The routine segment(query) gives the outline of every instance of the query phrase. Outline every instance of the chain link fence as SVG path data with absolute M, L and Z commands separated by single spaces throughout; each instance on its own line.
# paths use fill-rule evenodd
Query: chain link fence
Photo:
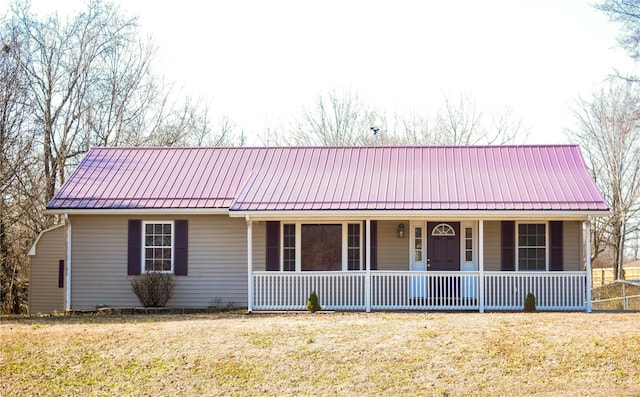
M 596 288 L 592 289 L 592 310 L 598 310 L 636 311 L 640 311 L 640 284 L 632 282 L 618 280 L 609 284 Z

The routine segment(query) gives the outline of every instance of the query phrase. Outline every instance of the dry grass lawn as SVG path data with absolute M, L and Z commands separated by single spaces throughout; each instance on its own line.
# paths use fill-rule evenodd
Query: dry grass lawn
M 0 396 L 52 395 L 337 395 L 549 395 L 640 396 L 640 313 L 379 313 L 253 314 L 228 313 L 192 315 L 103 315 L 14 319 L 1 319 Z

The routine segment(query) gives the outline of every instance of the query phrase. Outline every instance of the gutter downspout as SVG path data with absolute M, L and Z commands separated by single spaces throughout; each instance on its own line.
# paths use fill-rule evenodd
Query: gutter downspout
M 586 312 L 591 314 L 592 310 L 592 296 L 591 292 L 592 284 L 592 272 L 590 255 L 591 255 L 590 243 L 591 235 L 591 216 L 588 216 L 586 223 L 585 232 L 586 235 L 585 240 L 585 246 L 586 278 Z
M 479 273 L 478 284 L 478 298 L 479 312 L 484 314 L 485 310 L 485 294 L 484 289 L 485 285 L 484 262 L 484 220 L 480 219 L 478 222 L 478 269 Z
M 66 298 L 65 311 L 67 312 L 71 311 L 71 285 L 72 275 L 71 271 L 72 267 L 72 225 L 69 218 L 68 213 L 64 213 L 63 217 L 66 227 L 66 246 L 67 250 L 66 257 Z

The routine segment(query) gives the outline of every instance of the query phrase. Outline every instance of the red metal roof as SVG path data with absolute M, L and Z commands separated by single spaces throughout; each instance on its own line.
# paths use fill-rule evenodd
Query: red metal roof
M 539 145 L 535 146 L 359 147 L 181 148 L 92 148 L 48 205 L 48 209 L 153 209 L 164 208 L 197 209 L 228 208 L 233 211 L 304 210 L 591 210 L 598 211 L 607 210 L 607 205 L 587 169 L 577 145 Z

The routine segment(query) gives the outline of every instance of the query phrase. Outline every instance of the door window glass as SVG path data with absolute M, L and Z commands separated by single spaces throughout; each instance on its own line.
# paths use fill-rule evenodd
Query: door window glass
M 414 260 L 419 262 L 423 260 L 422 233 L 422 227 L 417 227 L 415 228 L 414 245 L 415 249 L 414 256 Z
M 465 229 L 465 233 L 464 242 L 465 246 L 464 250 L 465 254 L 465 261 L 470 262 L 474 261 L 473 260 L 473 233 L 472 228 L 468 227 L 466 228 Z

